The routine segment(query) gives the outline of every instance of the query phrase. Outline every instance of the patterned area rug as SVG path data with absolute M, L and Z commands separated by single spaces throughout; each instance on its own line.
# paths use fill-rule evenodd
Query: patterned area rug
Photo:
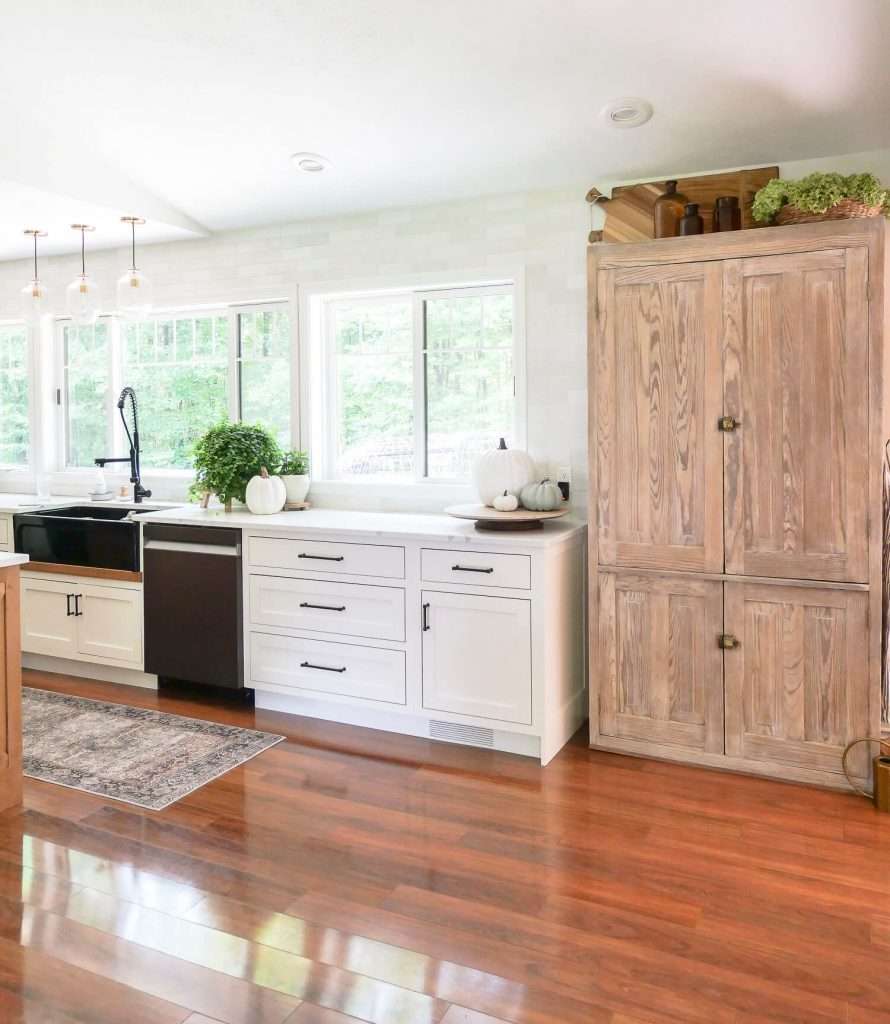
M 284 739 L 280 736 L 196 719 L 25 687 L 23 691 L 23 759 L 25 776 L 135 804 L 150 809 L 159 811 Z

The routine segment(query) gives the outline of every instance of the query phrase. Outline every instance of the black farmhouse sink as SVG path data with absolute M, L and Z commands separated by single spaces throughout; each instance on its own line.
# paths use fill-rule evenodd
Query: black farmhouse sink
M 19 513 L 13 515 L 15 551 L 28 554 L 32 561 L 56 564 L 139 571 L 140 557 L 138 515 L 158 510 L 149 506 L 136 508 L 78 505 Z

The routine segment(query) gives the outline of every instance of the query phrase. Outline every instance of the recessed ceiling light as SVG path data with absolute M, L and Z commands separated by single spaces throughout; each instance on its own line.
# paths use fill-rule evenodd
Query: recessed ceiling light
M 607 120 L 612 127 L 625 129 L 639 126 L 645 123 L 652 117 L 653 107 L 648 101 L 635 97 L 621 97 L 610 102 L 601 110 L 601 116 Z
M 295 166 L 300 170 L 307 173 L 314 174 L 322 172 L 330 167 L 330 161 L 319 154 L 307 152 L 299 152 L 292 155 L 291 159 Z

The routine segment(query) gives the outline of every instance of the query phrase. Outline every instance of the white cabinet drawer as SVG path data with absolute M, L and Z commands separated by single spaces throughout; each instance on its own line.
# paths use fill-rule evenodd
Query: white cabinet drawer
M 274 577 L 253 574 L 250 578 L 250 621 L 255 624 L 397 641 L 405 641 L 404 591 L 400 588 L 354 584 L 312 579 Z
M 476 586 L 494 586 L 526 590 L 531 588 L 531 573 L 530 556 L 522 554 L 510 554 L 431 549 L 422 549 L 422 577 L 424 581 L 472 584 Z
M 250 634 L 250 685 L 261 689 L 264 683 L 279 686 L 403 705 L 406 701 L 405 652 L 376 649 L 356 645 L 258 633 Z
M 351 574 L 404 579 L 405 571 L 404 548 L 395 546 L 316 541 L 278 538 L 250 537 L 248 543 L 248 558 L 251 565 L 265 567 L 317 572 Z

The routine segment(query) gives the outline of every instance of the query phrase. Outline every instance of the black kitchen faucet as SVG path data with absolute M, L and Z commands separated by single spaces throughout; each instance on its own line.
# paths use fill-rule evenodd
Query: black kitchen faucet
M 134 486 L 133 503 L 141 503 L 144 497 L 150 497 L 152 492 L 142 487 L 140 471 L 140 453 L 137 406 L 134 389 L 128 386 L 122 389 L 117 404 L 129 444 L 129 457 L 111 457 L 95 458 L 94 463 L 101 468 L 110 463 L 130 462 L 130 481 Z M 132 433 L 127 422 L 125 411 L 125 403 L 128 398 L 130 402 L 132 418 Z

